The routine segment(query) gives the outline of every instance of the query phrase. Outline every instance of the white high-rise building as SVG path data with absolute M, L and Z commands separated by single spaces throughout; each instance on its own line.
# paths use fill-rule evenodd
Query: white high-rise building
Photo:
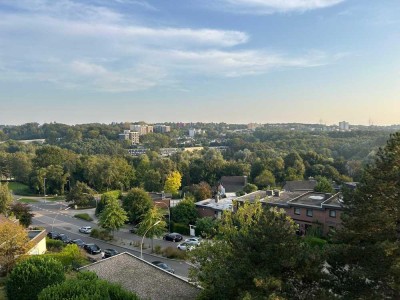
M 343 122 L 339 122 L 339 130 L 342 131 L 349 131 L 349 123 L 345 121 L 341 121 Z

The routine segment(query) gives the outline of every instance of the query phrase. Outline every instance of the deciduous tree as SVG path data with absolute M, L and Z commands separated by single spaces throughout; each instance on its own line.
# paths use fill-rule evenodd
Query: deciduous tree
M 120 229 L 125 223 L 128 219 L 127 214 L 120 204 L 118 199 L 112 197 L 108 199 L 108 200 L 103 211 L 101 213 L 99 217 L 99 225 L 103 228 L 108 230 L 113 231 Z
M 152 200 L 146 191 L 140 188 L 132 188 L 128 193 L 122 200 L 124 209 L 127 213 L 129 221 L 134 224 L 138 224 L 142 221 L 144 216 L 150 209 L 153 205 Z
M 164 191 L 169 193 L 176 194 L 181 186 L 181 181 L 182 177 L 180 173 L 177 171 L 173 171 L 175 172 L 170 173 L 166 179 L 164 187 Z
M 3 214 L 8 215 L 13 199 L 7 183 L 1 183 L 0 181 L 0 214 Z
M 29 250 L 30 246 L 29 239 L 26 231 L 21 225 L 11 222 L 1 222 L 0 225 L 0 273 L 4 274 L 9 272 L 13 266 L 18 255 L 25 254 Z

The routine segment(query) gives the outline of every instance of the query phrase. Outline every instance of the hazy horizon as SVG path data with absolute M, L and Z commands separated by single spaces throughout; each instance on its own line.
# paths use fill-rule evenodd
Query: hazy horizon
M 213 1 L 105 0 L 5 0 L 0 3 L 0 124 L 14 125 L 32 122 L 74 124 L 123 122 L 127 120 L 145 120 L 150 123 L 177 122 L 222 122 L 234 124 L 259 123 L 296 123 L 332 125 L 344 120 L 351 124 L 368 125 L 394 125 L 400 123 L 400 16 L 400 1 L 346 0 L 219 0 Z

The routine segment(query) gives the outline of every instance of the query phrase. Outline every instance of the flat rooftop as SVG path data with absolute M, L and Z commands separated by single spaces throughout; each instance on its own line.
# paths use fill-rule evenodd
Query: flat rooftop
M 206 199 L 195 203 L 197 205 L 195 206 L 211 208 L 217 210 L 232 210 L 233 204 L 233 200 L 237 198 L 237 196 L 233 193 L 226 193 L 227 198 L 221 198 L 217 201 L 213 198 Z
M 313 207 L 318 208 L 322 208 L 323 206 L 322 205 L 327 203 L 331 203 L 331 205 L 334 205 L 334 197 L 338 198 L 338 194 L 322 193 L 313 192 L 309 192 L 302 195 L 301 196 L 289 201 L 290 205 L 299 205 Z
M 279 193 L 279 196 L 273 196 L 275 195 L 270 196 L 266 196 L 262 201 L 263 202 L 274 205 L 281 206 L 289 206 L 288 202 L 297 198 L 307 193 L 303 191 L 299 191 L 293 192 L 284 191 Z

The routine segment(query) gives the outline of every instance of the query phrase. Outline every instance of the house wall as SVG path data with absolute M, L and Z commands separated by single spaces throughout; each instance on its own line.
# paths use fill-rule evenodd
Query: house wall
M 41 239 L 34 247 L 29 250 L 28 254 L 31 255 L 38 255 L 43 254 L 47 251 L 46 244 L 46 239 L 45 237 Z
M 285 208 L 287 215 L 291 217 L 296 223 L 300 225 L 300 230 L 305 233 L 307 225 L 311 225 L 316 222 L 321 224 L 323 230 L 323 234 L 326 235 L 330 231 L 331 227 L 338 228 L 341 226 L 341 215 L 342 211 L 335 209 L 324 209 L 308 208 L 308 209 L 312 209 L 313 217 L 307 216 L 307 209 L 306 207 L 297 207 L 301 210 L 299 215 L 294 213 L 296 207 Z M 336 211 L 336 217 L 329 216 L 330 210 Z
M 211 208 L 203 207 L 199 207 L 198 205 L 197 210 L 198 212 L 200 217 L 202 218 L 205 217 L 215 217 L 215 210 Z

